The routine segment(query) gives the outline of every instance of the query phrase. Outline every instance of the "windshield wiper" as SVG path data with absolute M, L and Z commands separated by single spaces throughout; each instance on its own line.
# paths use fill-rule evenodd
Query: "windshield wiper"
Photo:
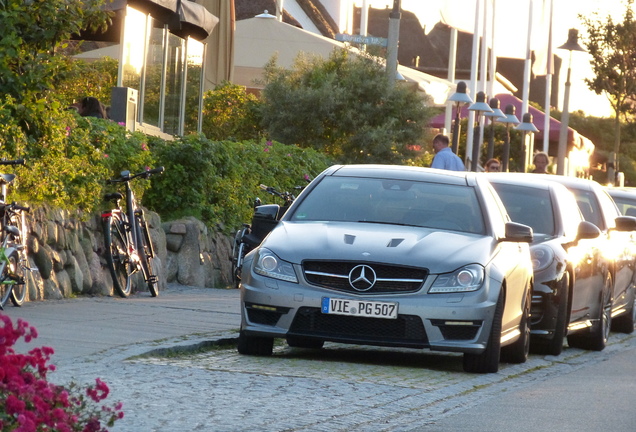
M 366 220 L 359 220 L 358 223 L 364 223 L 379 224 L 390 225 L 407 226 L 411 226 L 416 227 L 420 225 L 417 225 L 404 223 L 394 222 L 382 221 Z

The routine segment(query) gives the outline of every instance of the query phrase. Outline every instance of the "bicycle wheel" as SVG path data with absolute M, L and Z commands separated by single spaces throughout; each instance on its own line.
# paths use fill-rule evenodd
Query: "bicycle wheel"
M 121 297 L 128 297 L 131 291 L 131 276 L 134 271 L 134 266 L 130 259 L 128 252 L 128 238 L 124 223 L 119 216 L 113 215 L 103 220 L 104 224 L 105 256 L 112 279 L 114 288 Z
M 19 275 L 15 272 L 19 267 L 20 258 L 17 251 L 13 250 L 9 255 L 5 257 L 6 261 L 3 264 L 2 271 L 0 277 L 0 307 L 4 308 L 19 280 Z
M 24 303 L 27 295 L 27 279 L 25 270 L 28 265 L 25 248 L 21 251 L 17 251 L 15 262 L 10 259 L 9 264 L 13 269 L 13 273 L 17 279 L 17 283 L 13 285 L 13 288 L 11 292 L 11 301 L 14 306 L 19 307 Z
M 151 240 L 147 224 L 144 218 L 138 217 L 137 220 L 138 237 L 141 242 L 138 252 L 144 275 L 145 280 L 148 286 L 149 291 L 152 297 L 156 297 L 159 295 L 158 282 L 158 277 L 157 277 L 153 260 L 154 256 L 154 250 L 152 246 Z
M 244 248 L 243 237 L 245 236 L 247 228 L 245 227 L 236 232 L 234 239 L 232 255 L 232 274 L 234 285 L 237 289 L 239 287 L 240 279 L 240 274 L 242 266 L 242 262 L 244 255 Z

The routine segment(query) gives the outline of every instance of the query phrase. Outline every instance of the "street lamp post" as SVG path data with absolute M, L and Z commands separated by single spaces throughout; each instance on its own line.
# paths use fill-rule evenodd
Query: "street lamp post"
M 401 14 L 401 0 L 393 0 L 393 8 L 389 17 L 389 25 L 387 43 L 387 51 L 386 70 L 388 81 L 392 87 L 395 83 L 395 75 L 397 70 L 398 58 L 399 33 Z
M 487 149 L 487 155 L 486 160 L 493 158 L 494 152 L 494 148 L 495 132 L 494 125 L 495 121 L 500 121 L 500 119 L 505 117 L 505 114 L 501 111 L 500 106 L 500 102 L 495 96 L 489 100 L 489 105 L 493 112 L 487 112 L 483 114 L 489 118 L 490 124 L 490 132 L 489 141 Z
M 461 109 L 461 104 L 472 104 L 473 102 L 469 95 L 467 93 L 467 86 L 465 82 L 461 81 L 457 85 L 455 93 L 448 98 L 448 101 L 455 102 L 456 106 L 456 111 L 452 135 L 452 151 L 456 154 L 458 153 L 459 137 L 460 133 Z
M 527 168 L 529 164 L 529 159 L 531 158 L 531 154 L 529 154 L 528 147 L 526 143 L 527 139 L 527 135 L 530 134 L 532 140 L 532 134 L 539 131 L 533 123 L 533 116 L 529 113 L 524 113 L 522 121 L 515 129 L 521 131 L 522 131 L 522 146 L 524 158 L 523 159 L 523 172 L 527 172 Z
M 468 109 L 475 112 L 475 117 L 476 125 L 473 132 L 473 143 L 471 163 L 471 171 L 478 172 L 480 147 L 480 121 L 483 113 L 492 111 L 491 107 L 486 102 L 486 95 L 482 90 L 476 94 L 476 101 Z
M 586 50 L 578 44 L 578 30 L 574 28 L 569 30 L 567 43 L 557 48 L 569 51 L 569 60 L 567 72 L 567 76 L 564 89 L 564 97 L 558 146 L 557 163 L 557 174 L 561 175 L 565 175 L 565 161 L 567 150 L 568 127 L 569 121 L 569 102 L 571 83 L 570 81 L 571 75 L 572 51 L 580 51 L 585 52 Z
M 510 125 L 516 126 L 520 123 L 519 119 L 516 117 L 515 112 L 516 109 L 514 105 L 508 104 L 505 109 L 505 117 L 500 118 L 499 121 L 506 124 L 506 132 L 503 149 L 502 164 L 502 172 L 507 172 L 509 168 L 510 148 Z

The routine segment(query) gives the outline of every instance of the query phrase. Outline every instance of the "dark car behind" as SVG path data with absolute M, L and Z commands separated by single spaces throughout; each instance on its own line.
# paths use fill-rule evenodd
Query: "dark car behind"
M 538 178 L 532 174 L 512 174 L 498 173 L 488 175 L 489 180 L 499 195 L 513 221 L 529 225 L 534 229 L 534 239 L 530 247 L 534 270 L 531 329 L 532 336 L 531 345 L 533 351 L 554 355 L 561 354 L 566 334 L 571 346 L 588 349 L 601 350 L 605 347 L 609 331 L 609 322 L 602 319 L 604 308 L 611 306 L 612 289 L 608 263 L 602 252 L 604 243 L 599 229 L 593 224 L 584 220 L 573 194 L 563 185 Z

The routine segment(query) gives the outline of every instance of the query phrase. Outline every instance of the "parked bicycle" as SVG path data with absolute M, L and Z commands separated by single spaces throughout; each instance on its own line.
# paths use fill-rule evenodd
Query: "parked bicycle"
M 114 203 L 115 208 L 102 213 L 102 218 L 105 246 L 105 258 L 112 277 L 114 288 L 121 297 L 128 297 L 131 291 L 132 276 L 141 272 L 152 297 L 159 296 L 158 279 L 153 266 L 153 259 L 155 255 L 143 209 L 137 205 L 130 182 L 138 178 L 146 179 L 155 174 L 161 174 L 164 170 L 163 166 L 131 175 L 130 171 L 123 171 L 120 178 L 108 180 L 110 184 L 124 184 L 125 190 L 125 209 L 119 204 L 124 197 L 120 192 L 105 194 L 105 200 Z
M 244 223 L 242 228 L 237 231 L 234 238 L 232 256 L 232 272 L 234 283 L 237 288 L 240 282 L 242 267 L 245 255 L 258 246 L 264 238 L 278 222 L 296 198 L 295 195 L 289 192 L 280 192 L 272 187 L 260 183 L 259 188 L 283 200 L 283 206 L 275 204 L 263 205 L 259 197 L 254 200 L 254 213 L 251 224 Z M 301 190 L 305 186 L 297 186 L 295 189 Z
M 21 206 L 15 202 L 6 203 L 8 187 L 16 178 L 16 174 L 0 174 L 0 211 L 1 219 L 0 270 L 0 310 L 2 310 L 10 298 L 13 305 L 19 307 L 24 303 L 27 293 L 27 284 L 26 271 L 32 271 L 28 264 L 26 241 L 26 228 L 25 213 L 29 211 L 29 207 Z M 24 159 L 16 160 L 0 160 L 0 165 L 24 165 Z

